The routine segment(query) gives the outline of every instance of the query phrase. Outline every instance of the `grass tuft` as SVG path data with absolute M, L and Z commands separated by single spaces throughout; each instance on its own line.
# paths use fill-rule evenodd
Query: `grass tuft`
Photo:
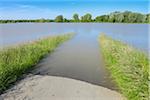
M 23 74 L 29 69 L 33 67 L 34 65 L 38 63 L 38 61 L 42 58 L 47 54 L 51 52 L 61 43 L 69 39 L 74 35 L 72 34 L 64 34 L 66 35 L 54 36 L 49 37 L 41 39 L 40 39 L 36 41 L 24 44 L 13 47 L 3 48 L 5 49 L 0 50 L 0 94 L 5 90 L 14 82 Z
M 111 39 L 113 38 L 108 37 L 104 34 L 102 34 L 99 39 L 103 55 L 106 65 L 106 66 L 111 73 L 112 77 L 116 83 L 122 94 L 129 100 L 147 100 L 149 99 L 149 95 L 148 88 L 149 90 L 148 83 L 148 79 L 149 73 L 148 75 L 149 68 L 148 70 L 149 62 L 148 56 L 146 56 L 143 52 L 139 51 L 132 47 L 119 41 L 115 40 Z

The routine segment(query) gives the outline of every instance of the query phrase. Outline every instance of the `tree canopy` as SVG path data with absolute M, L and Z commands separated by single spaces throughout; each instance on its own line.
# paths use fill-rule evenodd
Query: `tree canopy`
M 81 22 L 91 22 L 92 20 L 92 15 L 88 13 L 86 14 L 85 15 L 81 17 Z
M 55 19 L 55 22 L 63 22 L 64 20 L 62 15 L 58 15 Z
M 73 16 L 74 23 L 75 22 L 79 22 L 80 18 L 79 20 L 79 16 L 76 12 Z

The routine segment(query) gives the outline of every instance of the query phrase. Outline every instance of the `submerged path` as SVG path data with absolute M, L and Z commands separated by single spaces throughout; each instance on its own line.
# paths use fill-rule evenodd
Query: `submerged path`
M 67 42 L 66 42 L 55 50 L 55 52 L 49 55 L 45 58 L 37 65 L 33 71 L 31 76 L 26 78 L 21 81 L 15 86 L 7 91 L 6 93 L 1 96 L 0 95 L 0 100 L 34 100 L 88 100 L 123 100 L 123 99 L 120 94 L 115 91 L 113 91 L 114 87 L 104 66 L 104 64 L 101 56 L 100 51 L 99 45 L 97 39 L 98 34 L 96 35 L 88 34 L 77 34 L 73 39 Z
M 94 34 L 78 33 L 80 34 L 76 34 L 76 35 L 74 38 L 57 48 L 55 52 L 49 55 L 38 64 L 36 69 L 34 73 L 42 75 L 58 76 L 71 78 L 88 82 L 94 84 L 106 87 L 107 88 L 114 89 L 114 86 L 109 78 L 109 76 L 104 67 L 104 63 L 100 53 L 100 48 L 97 40 L 98 36 L 98 34 Z

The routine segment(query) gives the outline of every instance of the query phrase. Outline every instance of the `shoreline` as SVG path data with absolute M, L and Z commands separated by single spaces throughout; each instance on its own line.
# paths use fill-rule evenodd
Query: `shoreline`
M 108 22 L 18 22 L 14 23 L 16 22 L 13 22 L 9 23 L 0 23 L 1 24 L 15 24 L 28 23 L 26 24 L 31 23 L 31 24 L 34 23 L 39 24 L 44 23 L 42 24 L 46 23 L 47 24 L 51 23 L 55 23 L 58 24 L 56 23 L 61 24 L 65 23 L 70 24 L 91 24 L 89 23 L 94 24 L 106 24 L 104 23 L 109 24 L 150 24 L 150 23 L 120 23 L 114 22 L 116 23 Z

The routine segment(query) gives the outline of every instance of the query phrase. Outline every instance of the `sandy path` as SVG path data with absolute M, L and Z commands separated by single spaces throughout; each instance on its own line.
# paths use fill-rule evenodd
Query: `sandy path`
M 0 99 L 3 100 L 123 100 L 123 99 L 120 94 L 114 91 L 98 86 L 90 84 L 85 82 L 72 79 L 64 78 L 60 77 L 48 76 L 44 76 L 37 75 L 29 77 L 21 81 L 15 86 L 7 91 L 5 94 L 1 95 Z

